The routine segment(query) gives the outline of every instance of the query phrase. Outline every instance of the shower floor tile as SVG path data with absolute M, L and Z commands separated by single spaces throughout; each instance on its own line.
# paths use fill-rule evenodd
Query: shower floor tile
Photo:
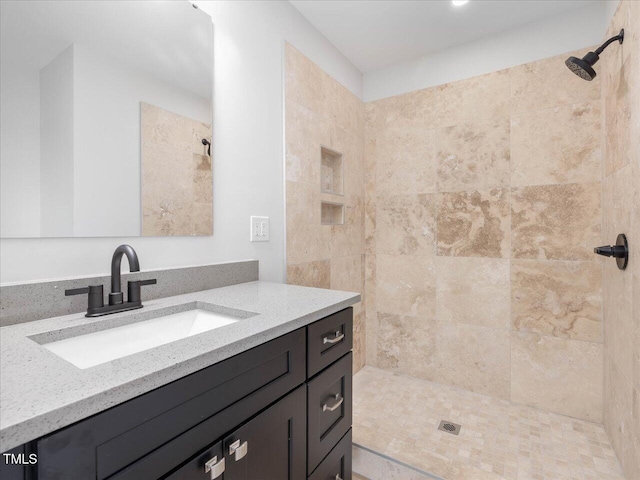
M 603 427 L 597 424 L 539 410 L 507 401 L 440 384 L 404 376 L 367 366 L 354 376 L 353 442 L 357 444 L 447 480 L 479 479 L 538 480 L 620 480 L 624 477 Z M 458 436 L 437 429 L 442 419 L 462 426 Z

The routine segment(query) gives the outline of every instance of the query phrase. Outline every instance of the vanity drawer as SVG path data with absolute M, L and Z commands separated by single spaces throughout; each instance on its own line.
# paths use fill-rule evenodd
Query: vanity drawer
M 353 308 L 350 307 L 346 309 L 329 316 L 312 324 L 307 327 L 307 377 L 310 378 L 350 351 L 353 344 Z
M 352 352 L 340 359 L 308 383 L 307 409 L 308 421 L 308 475 L 312 472 L 351 427 L 352 421 Z
M 335 480 L 339 478 L 343 480 L 352 480 L 352 430 L 349 430 L 347 433 L 339 442 L 308 478 L 310 480 Z
M 155 459 L 155 467 L 169 470 L 194 454 L 193 445 L 201 447 L 211 442 L 211 434 L 220 427 L 219 436 L 236 426 L 233 422 L 244 419 L 256 413 L 304 382 L 305 370 L 305 330 L 300 329 L 187 376 L 38 440 L 39 478 L 63 478 L 67 480 L 93 478 L 100 480 L 110 477 L 142 457 Z M 175 439 L 174 448 L 166 450 L 166 443 Z M 123 473 L 122 478 L 145 478 L 127 475 Z M 212 422 L 213 418 L 223 419 Z

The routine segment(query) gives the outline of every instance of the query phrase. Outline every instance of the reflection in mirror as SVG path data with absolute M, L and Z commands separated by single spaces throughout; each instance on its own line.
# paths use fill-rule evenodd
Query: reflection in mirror
M 213 38 L 211 18 L 186 1 L 1 1 L 1 143 L 0 148 L 1 204 L 1 237 L 70 237 L 212 235 L 213 170 L 208 142 L 212 142 Z

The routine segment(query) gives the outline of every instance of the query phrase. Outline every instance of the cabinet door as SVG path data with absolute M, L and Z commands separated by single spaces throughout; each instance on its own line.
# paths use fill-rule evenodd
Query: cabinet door
M 226 461 L 225 480 L 299 480 L 305 478 L 306 460 L 305 442 L 306 432 L 306 391 L 304 386 L 299 388 L 256 417 L 224 439 L 223 446 Z

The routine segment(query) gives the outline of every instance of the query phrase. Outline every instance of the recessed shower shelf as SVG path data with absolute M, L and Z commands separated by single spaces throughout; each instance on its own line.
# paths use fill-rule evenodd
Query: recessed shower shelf
M 325 147 L 321 147 L 321 192 L 338 195 L 343 195 L 343 161 L 342 154 Z
M 323 201 L 321 203 L 321 225 L 342 225 L 344 222 L 344 205 L 342 204 Z

